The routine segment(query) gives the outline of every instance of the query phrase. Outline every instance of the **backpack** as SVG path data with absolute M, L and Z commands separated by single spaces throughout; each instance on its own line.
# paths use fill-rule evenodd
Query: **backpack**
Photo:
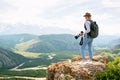
M 98 36 L 99 32 L 99 28 L 96 22 L 91 20 L 90 21 L 90 32 L 87 34 L 92 38 L 96 38 Z

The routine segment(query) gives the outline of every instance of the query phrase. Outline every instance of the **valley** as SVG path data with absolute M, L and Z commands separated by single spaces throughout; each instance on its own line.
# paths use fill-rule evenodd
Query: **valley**
M 4 59 L 0 59 L 1 63 L 0 62 L 0 66 L 4 66 L 0 68 L 0 79 L 7 80 L 5 79 L 12 80 L 16 79 L 23 80 L 21 79 L 26 80 L 27 77 L 27 80 L 43 80 L 43 79 L 46 75 L 46 70 L 48 66 L 57 62 L 61 61 L 65 61 L 65 60 L 69 61 L 69 59 L 73 59 L 72 58 L 80 55 L 79 50 L 79 39 L 77 40 L 74 39 L 74 35 L 66 34 L 60 34 L 44 35 L 38 36 L 26 34 L 22 34 L 20 35 L 6 35 L 1 37 L 0 42 L 0 55 L 1 53 L 0 57 L 1 57 Z M 105 37 L 101 39 L 101 35 L 100 38 L 96 39 L 94 43 L 94 55 L 100 55 L 108 57 L 111 61 L 116 57 L 120 56 L 120 50 L 119 46 L 117 46 L 119 43 L 119 41 L 116 41 L 118 38 L 119 37 L 113 38 L 112 38 L 113 36 Z M 110 45 L 109 42 L 113 42 L 113 44 L 115 40 L 115 43 L 115 44 Z M 108 43 L 103 44 L 106 39 Z M 10 61 L 9 62 L 9 63 L 6 62 Z M 2 64 L 6 64 L 6 65 L 4 65 Z M 7 65 L 8 65 L 8 67 L 6 66 Z M 109 39 L 111 40 L 108 40 Z M 4 58 L 3 57 L 4 55 Z M 9 61 L 6 61 L 7 60 Z

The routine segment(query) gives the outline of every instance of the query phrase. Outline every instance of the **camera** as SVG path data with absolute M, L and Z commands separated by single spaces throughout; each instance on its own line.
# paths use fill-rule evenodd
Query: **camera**
M 76 38 L 74 39 L 78 39 L 79 35 L 73 36 Z
M 83 31 L 80 31 L 82 32 L 78 35 L 74 36 L 75 39 L 78 39 L 80 36 L 80 34 L 83 34 Z
M 81 37 L 80 40 L 79 45 L 81 46 L 83 43 L 83 38 L 82 34 L 83 36 L 83 31 L 81 31 L 79 35 L 74 36 L 75 39 L 79 39 L 77 38 Z

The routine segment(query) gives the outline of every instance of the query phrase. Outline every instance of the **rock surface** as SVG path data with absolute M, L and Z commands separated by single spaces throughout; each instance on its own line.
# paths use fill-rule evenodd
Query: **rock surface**
M 105 70 L 106 63 L 108 63 L 108 59 L 104 57 L 97 55 L 99 56 L 94 56 L 93 61 L 92 59 L 92 63 L 80 64 L 78 63 L 83 59 L 80 57 L 76 57 L 70 60 L 62 62 L 59 62 L 49 66 L 46 72 L 46 80 L 94 80 L 96 76 L 96 73 L 103 72 L 101 71 Z M 86 61 L 87 63 L 87 60 Z

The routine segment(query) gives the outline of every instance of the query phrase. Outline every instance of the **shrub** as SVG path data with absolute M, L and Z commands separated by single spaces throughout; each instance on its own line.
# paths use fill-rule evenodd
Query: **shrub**
M 96 79 L 99 80 L 119 80 L 120 78 L 120 58 L 115 58 L 115 60 L 111 62 L 109 62 L 106 66 L 107 68 L 104 72 L 97 74 Z

